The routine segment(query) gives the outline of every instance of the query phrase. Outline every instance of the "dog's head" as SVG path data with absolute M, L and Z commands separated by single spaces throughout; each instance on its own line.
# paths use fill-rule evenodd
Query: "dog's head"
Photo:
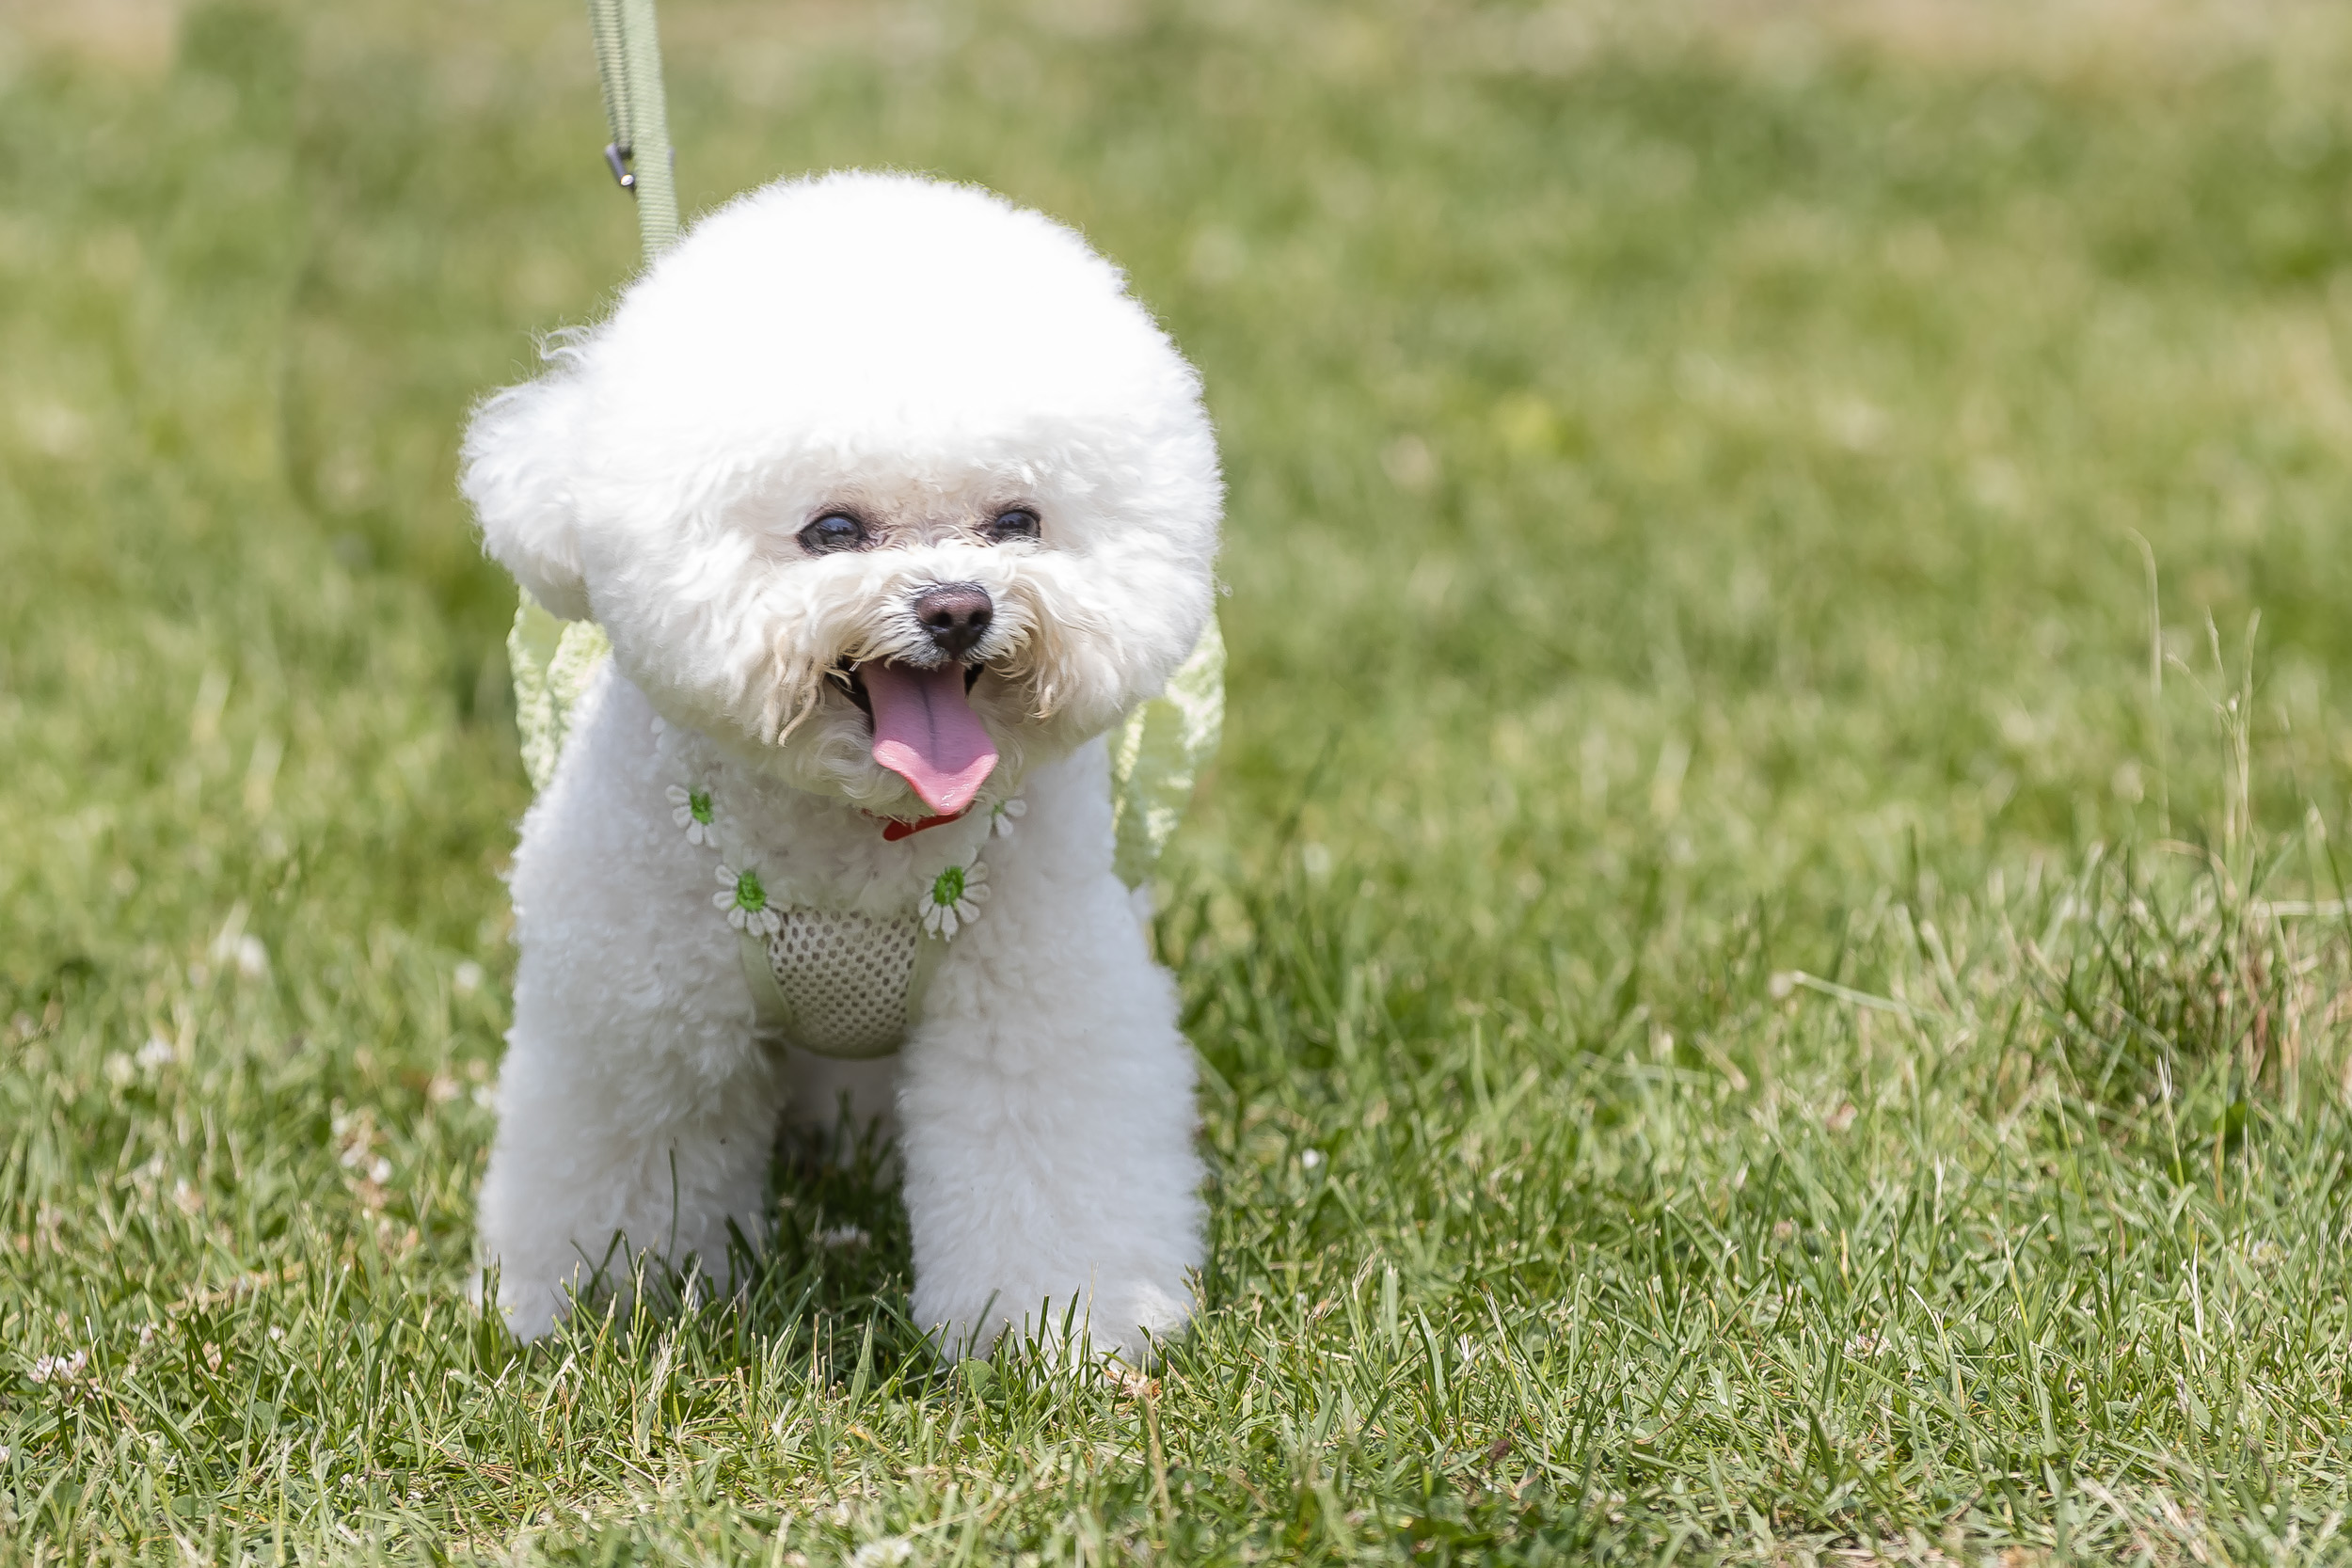
M 749 747 L 786 780 L 899 817 L 961 811 L 992 777 L 1005 787 L 1034 762 L 1067 752 L 1157 690 L 1192 647 L 1210 611 L 1222 485 L 1196 375 L 1107 264 L 1070 230 L 977 189 L 906 177 L 850 174 L 773 184 L 703 220 L 625 294 L 610 320 L 551 346 L 546 373 L 486 401 L 468 432 L 462 479 L 492 555 L 555 614 L 603 623 L 621 668 L 668 717 Z

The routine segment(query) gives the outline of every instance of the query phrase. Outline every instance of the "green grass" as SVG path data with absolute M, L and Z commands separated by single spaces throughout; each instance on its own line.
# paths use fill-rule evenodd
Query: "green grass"
M 1202 1060 L 1213 1234 L 1199 1323 L 1150 1384 L 932 1364 L 905 1318 L 907 1238 L 880 1159 L 779 1176 L 775 1244 L 742 1307 L 584 1324 L 517 1355 L 464 1304 L 510 955 L 499 872 L 523 803 L 499 646 L 511 590 L 478 556 L 450 476 L 468 400 L 521 372 L 532 332 L 590 318 L 632 261 L 574 5 L 196 8 L 167 49 L 0 7 L 0 1540 L 12 1560 L 2344 1560 L 2352 1388 L 2352 931 L 2337 870 L 2352 779 L 2351 28 L 2323 8 L 2276 8 L 2250 32 L 2187 5 L 2009 10 L 1825 7 L 1809 27 L 1745 8 L 1116 5 L 663 8 L 688 205 L 804 166 L 882 162 L 983 181 L 1075 221 L 1124 265 L 1205 372 L 1232 477 L 1229 745 L 1168 867 L 1160 930 Z

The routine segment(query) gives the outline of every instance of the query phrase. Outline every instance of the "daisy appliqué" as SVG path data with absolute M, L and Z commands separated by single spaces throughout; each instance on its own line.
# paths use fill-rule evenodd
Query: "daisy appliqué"
M 765 886 L 756 868 L 733 869 L 723 863 L 716 869 L 716 879 L 721 891 L 713 895 L 713 905 L 723 912 L 730 927 L 763 937 L 774 936 L 782 927 L 781 916 L 769 901 Z
M 991 821 L 991 832 L 993 836 L 1010 838 L 1014 834 L 1019 819 L 1025 816 L 1026 804 L 1023 798 L 1016 796 L 997 802 L 992 809 Z
M 924 930 L 942 939 L 952 939 L 960 927 L 975 921 L 989 895 L 986 863 L 977 860 L 966 865 L 951 865 L 940 872 L 925 894 L 919 907 Z
M 682 829 L 689 843 L 697 846 L 716 846 L 715 809 L 711 791 L 707 787 L 691 789 L 675 784 L 667 787 L 666 796 L 673 805 L 674 822 Z

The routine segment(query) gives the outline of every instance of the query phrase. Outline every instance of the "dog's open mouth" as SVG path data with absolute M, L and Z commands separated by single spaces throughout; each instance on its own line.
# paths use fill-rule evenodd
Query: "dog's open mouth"
M 860 671 L 862 666 L 845 657 L 836 662 L 830 673 L 833 678 L 839 683 L 852 703 L 871 721 L 873 717 L 872 702 Z M 968 694 L 986 669 L 983 665 L 975 664 L 964 667 L 964 689 Z
M 845 660 L 834 672 L 852 701 L 867 715 L 873 736 L 872 754 L 877 764 L 901 776 L 927 805 L 941 816 L 953 816 L 969 806 L 997 762 L 998 752 L 967 699 L 981 669 L 947 663 L 930 671 L 884 659 L 851 664 Z

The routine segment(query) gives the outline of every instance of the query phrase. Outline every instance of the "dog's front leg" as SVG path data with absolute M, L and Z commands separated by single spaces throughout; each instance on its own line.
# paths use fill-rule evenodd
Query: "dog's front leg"
M 1177 1025 L 1174 986 L 1152 958 L 1124 892 L 1107 867 L 1107 809 L 1067 784 L 1085 781 L 1083 758 L 1076 777 L 1033 782 L 1028 820 L 1019 838 L 990 848 L 992 899 L 980 919 L 956 938 L 903 1061 L 900 1099 L 904 1191 L 914 1235 L 916 1322 L 936 1331 L 949 1354 L 984 1354 L 1005 1330 L 1059 1340 L 1065 1320 L 1093 1343 L 1140 1364 L 1148 1339 L 1177 1331 L 1190 1314 L 1189 1271 L 1200 1261 L 1200 1164 L 1193 1148 L 1195 1061 Z
M 735 1234 L 756 1245 L 763 1240 L 766 1184 L 784 1087 L 773 1053 L 756 1044 L 736 938 L 712 908 L 709 859 L 672 827 L 658 762 L 644 748 L 651 716 L 636 690 L 616 679 L 555 782 L 527 819 L 514 878 L 520 949 L 515 1017 L 498 1091 L 499 1123 L 479 1207 L 484 1259 L 499 1269 L 499 1304 L 515 1332 L 527 1339 L 546 1332 L 566 1308 L 567 1291 L 596 1283 L 626 1294 L 636 1259 L 648 1254 L 681 1271 L 692 1259 L 704 1282 L 725 1285 Z
M 482 1194 L 480 1223 L 485 1259 L 499 1270 L 499 1302 L 514 1333 L 527 1340 L 548 1331 L 564 1313 L 572 1291 L 628 1296 L 640 1259 L 675 1273 L 691 1268 L 697 1289 L 727 1288 L 735 1236 L 755 1246 L 764 1239 L 763 1206 L 779 1100 L 773 1067 L 755 1049 L 685 1038 L 677 1019 L 636 1016 L 630 998 L 594 990 L 591 976 L 576 976 L 578 1008 L 534 989 L 531 955 L 525 955 L 523 991 L 543 1006 L 520 1006 L 499 1087 L 500 1121 Z

